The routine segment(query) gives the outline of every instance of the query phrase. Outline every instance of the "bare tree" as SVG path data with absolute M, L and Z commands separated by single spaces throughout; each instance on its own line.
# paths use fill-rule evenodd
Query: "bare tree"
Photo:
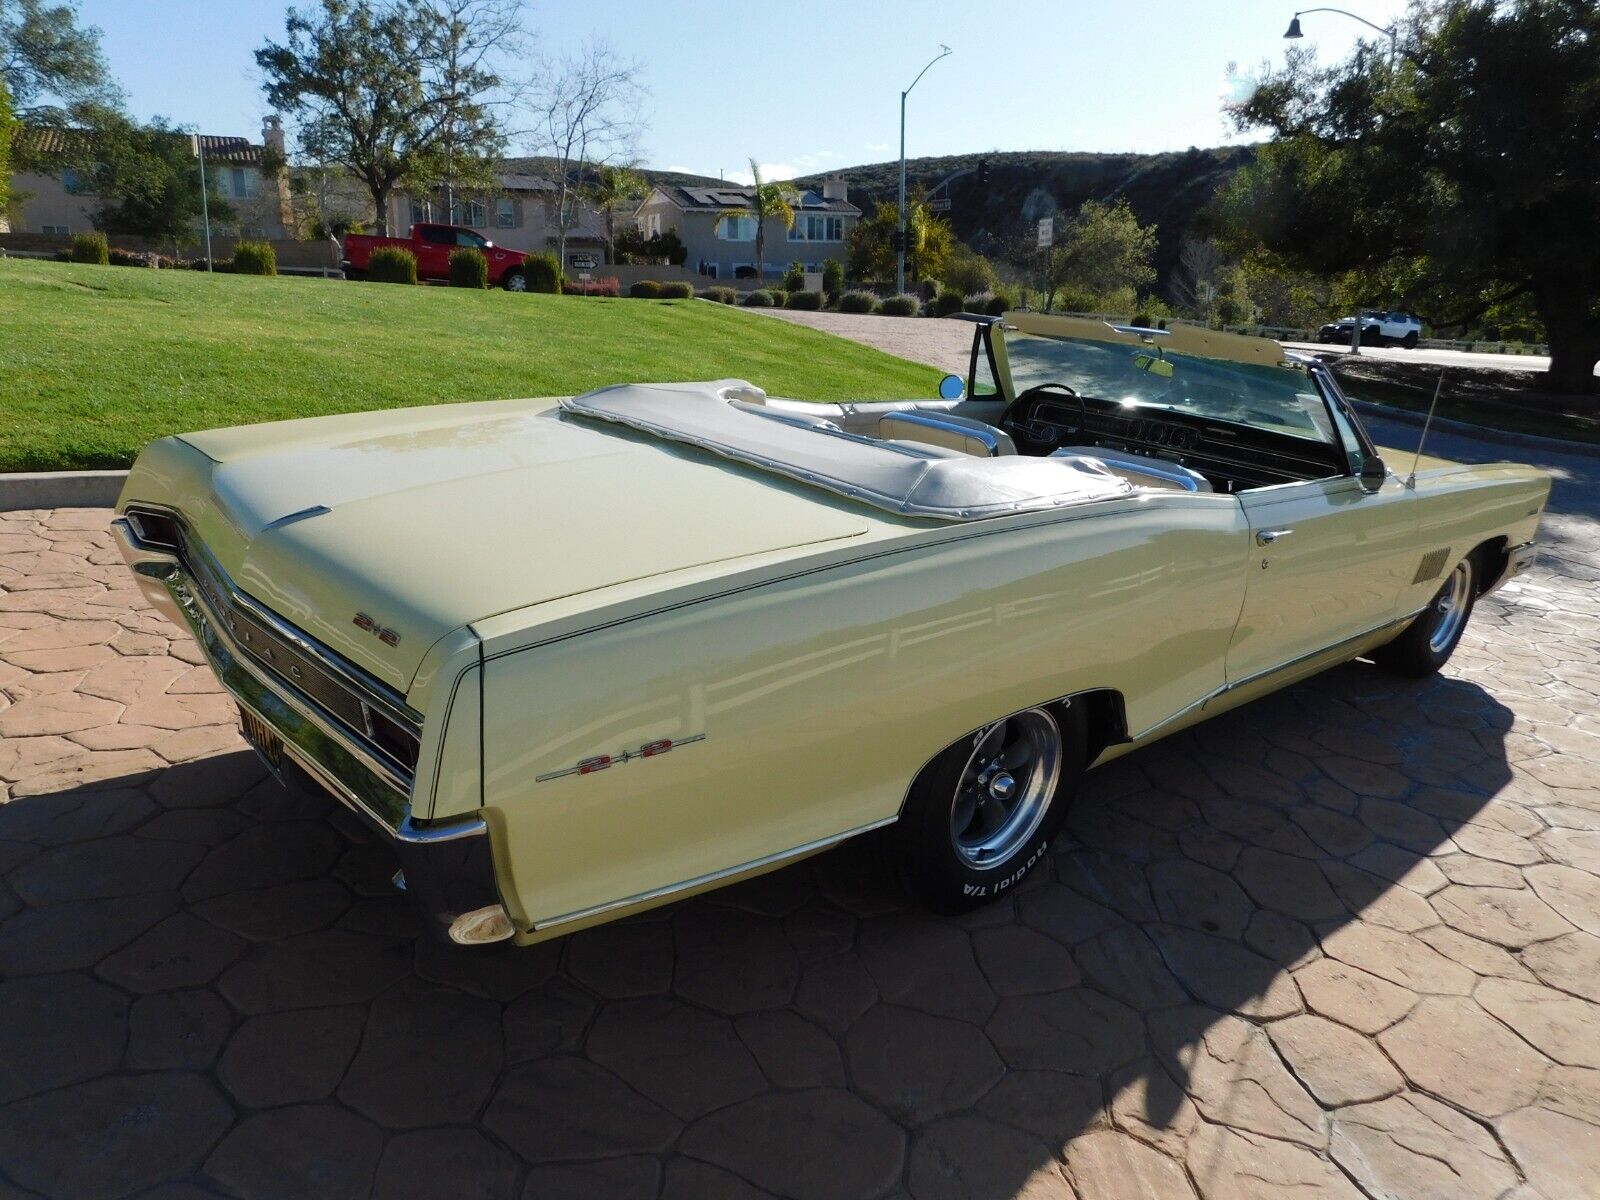
M 605 165 L 632 161 L 644 124 L 639 107 L 647 91 L 639 81 L 643 66 L 636 60 L 623 57 L 609 42 L 597 37 L 576 54 L 541 63 L 531 102 L 533 117 L 532 142 L 551 159 L 558 191 L 557 222 L 558 260 L 565 271 L 567 234 L 578 218 L 578 203 L 590 175 Z

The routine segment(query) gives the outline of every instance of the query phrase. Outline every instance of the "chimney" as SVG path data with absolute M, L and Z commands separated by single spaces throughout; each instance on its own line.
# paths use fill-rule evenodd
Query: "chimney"
M 275 113 L 265 118 L 262 130 L 263 144 L 268 149 L 273 150 L 282 156 L 286 151 L 286 143 L 281 118 Z
M 844 175 L 840 173 L 830 173 L 824 177 L 823 188 L 823 196 L 825 200 L 831 200 L 848 201 L 848 188 L 847 181 Z

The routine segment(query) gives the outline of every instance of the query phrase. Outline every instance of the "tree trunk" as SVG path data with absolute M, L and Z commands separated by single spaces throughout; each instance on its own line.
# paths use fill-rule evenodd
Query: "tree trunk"
M 758 288 L 764 285 L 764 233 L 762 216 L 757 214 L 757 229 L 755 241 L 756 263 L 756 279 Z
M 369 190 L 375 206 L 375 231 L 380 236 L 389 236 L 387 202 L 390 191 L 389 187 L 376 184 L 369 184 Z
M 1563 394 L 1584 395 L 1600 392 L 1594 370 L 1600 358 L 1600 309 L 1590 288 L 1582 286 L 1584 281 L 1562 279 L 1557 281 L 1546 280 L 1543 287 L 1536 286 L 1533 294 L 1536 308 L 1546 329 L 1551 361 L 1544 383 L 1551 391 Z

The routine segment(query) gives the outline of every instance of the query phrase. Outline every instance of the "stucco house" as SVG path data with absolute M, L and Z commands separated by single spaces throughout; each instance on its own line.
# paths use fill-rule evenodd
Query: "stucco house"
M 395 193 L 390 200 L 388 224 L 395 236 L 406 236 L 414 223 L 441 221 L 479 230 L 489 239 L 513 249 L 535 252 L 556 251 L 559 232 L 557 217 L 561 192 L 556 182 L 536 174 L 508 173 L 497 176 L 501 190 L 490 194 L 456 194 L 448 207 L 440 194 Z M 583 271 L 607 261 L 603 215 L 569 189 L 568 204 L 573 219 L 566 232 L 567 271 Z
M 293 215 L 286 172 L 267 170 L 263 154 L 270 147 L 283 162 L 284 132 L 279 117 L 267 117 L 259 145 L 243 137 L 200 135 L 208 183 L 235 211 L 235 218 L 228 222 L 213 221 L 213 231 L 219 234 L 276 239 L 292 236 Z M 14 174 L 11 188 L 16 195 L 11 224 L 14 231 L 64 236 L 92 231 L 93 217 L 104 201 L 70 168 L 55 176 L 23 172 Z M 18 136 L 35 139 L 46 154 L 63 139 L 72 136 L 70 131 L 23 127 Z
M 702 275 L 721 279 L 754 278 L 756 217 L 749 214 L 754 189 L 730 184 L 706 186 L 657 186 L 634 214 L 640 230 L 646 237 L 674 229 L 689 251 L 684 266 Z M 806 188 L 792 202 L 797 222 L 788 230 L 779 219 L 768 217 L 764 234 L 764 275 L 779 277 L 790 263 L 799 260 L 807 271 L 819 271 L 827 258 L 845 261 L 850 234 L 862 212 L 848 200 L 847 183 L 842 175 L 828 175 L 820 192 Z

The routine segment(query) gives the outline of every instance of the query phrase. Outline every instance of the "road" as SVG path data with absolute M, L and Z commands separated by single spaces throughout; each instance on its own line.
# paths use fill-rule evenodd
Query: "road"
M 1412 351 L 1397 347 L 1364 347 L 1359 351 L 1363 357 L 1409 363 L 1426 363 L 1449 367 L 1537 372 L 1548 371 L 1550 358 L 1541 356 L 1467 352 L 1441 349 L 1418 348 Z M 1338 353 L 1347 347 L 1314 343 L 1284 342 L 1286 348 L 1313 353 Z M 1596 374 L 1600 376 L 1600 364 L 1596 364 Z

